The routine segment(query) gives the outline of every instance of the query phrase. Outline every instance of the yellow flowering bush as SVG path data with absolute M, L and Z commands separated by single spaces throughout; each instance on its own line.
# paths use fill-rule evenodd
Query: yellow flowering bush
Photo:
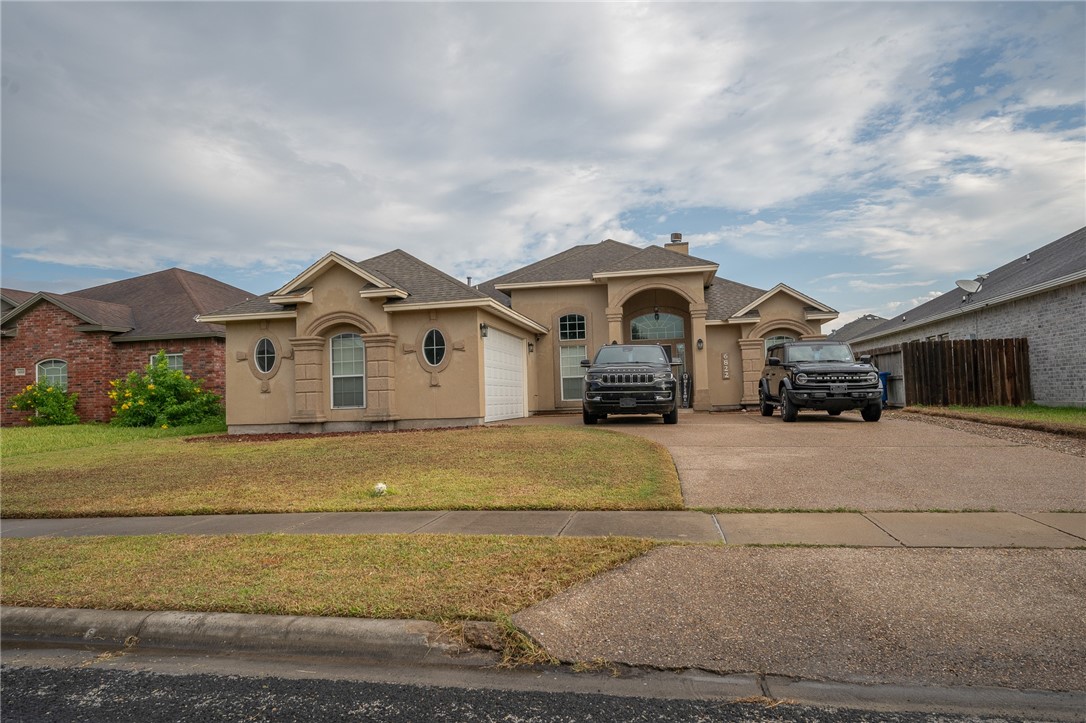
M 130 372 L 125 378 L 109 382 L 112 388 L 107 394 L 113 402 L 113 424 L 120 426 L 141 427 L 157 426 L 164 429 L 174 426 L 199 423 L 222 415 L 220 396 L 202 390 L 201 382 L 193 380 L 179 370 L 169 370 L 165 351 L 160 351 L 142 374 L 136 371 Z
M 40 381 L 34 384 L 26 386 L 24 390 L 10 398 L 9 405 L 11 409 L 36 412 L 27 420 L 34 425 L 59 425 L 76 424 L 80 421 L 75 412 L 75 407 L 78 397 L 77 393 L 68 394 L 65 389 L 52 385 L 47 381 Z

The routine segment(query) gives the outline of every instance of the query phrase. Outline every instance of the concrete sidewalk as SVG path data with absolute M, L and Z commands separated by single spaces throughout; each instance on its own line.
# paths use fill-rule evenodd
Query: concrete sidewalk
M 774 545 L 781 544 L 912 548 L 935 547 L 963 548 L 1012 547 L 1051 548 L 1086 547 L 1086 513 L 943 512 L 793 513 L 709 513 L 690 511 L 410 511 L 215 515 L 49 519 L 7 519 L 0 522 L 0 536 L 5 538 L 167 534 L 487 534 L 579 537 L 626 536 L 697 543 L 723 543 L 731 545 Z

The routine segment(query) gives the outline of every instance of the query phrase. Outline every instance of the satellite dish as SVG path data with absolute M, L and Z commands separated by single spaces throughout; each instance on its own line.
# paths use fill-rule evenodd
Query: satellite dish
M 979 281 L 967 279 L 959 280 L 955 282 L 957 287 L 969 294 L 977 293 L 981 289 L 982 285 Z

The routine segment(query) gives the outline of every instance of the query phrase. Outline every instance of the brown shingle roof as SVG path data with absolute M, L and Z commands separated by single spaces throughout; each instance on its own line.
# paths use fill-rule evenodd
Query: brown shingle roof
M 764 295 L 766 291 L 714 276 L 711 284 L 705 289 L 705 298 L 708 305 L 707 320 L 726 320 L 745 307 Z
M 166 270 L 61 295 L 72 304 L 88 300 L 129 307 L 131 311 L 132 329 L 113 338 L 118 341 L 134 338 L 158 338 L 182 335 L 204 336 L 221 334 L 223 327 L 195 322 L 194 317 L 252 297 L 251 293 L 200 274 L 176 268 Z
M 448 301 L 466 301 L 487 298 L 487 295 L 399 249 L 355 263 L 364 270 L 380 278 L 388 280 L 391 285 L 408 293 L 408 298 L 389 301 L 390 305 L 401 304 L 415 304 Z
M 636 254 L 641 250 L 636 247 L 609 239 L 596 244 L 577 246 L 487 282 L 480 286 L 493 288 L 497 285 L 562 281 L 591 280 L 592 274 L 600 269 Z
M 616 272 L 661 269 L 675 270 L 692 267 L 717 266 L 716 262 L 706 260 L 669 250 L 659 246 L 649 246 L 621 259 L 616 259 L 594 270 L 594 273 L 612 273 Z

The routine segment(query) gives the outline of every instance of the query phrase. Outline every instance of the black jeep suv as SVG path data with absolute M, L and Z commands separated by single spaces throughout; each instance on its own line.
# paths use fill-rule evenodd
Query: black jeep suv
M 621 345 L 613 344 L 599 349 L 593 362 L 586 359 L 580 363 L 586 370 L 583 386 L 582 403 L 584 424 L 592 424 L 610 414 L 662 414 L 665 424 L 676 424 L 678 419 L 677 383 L 668 358 L 660 345 Z
M 760 412 L 764 416 L 772 416 L 775 407 L 780 406 L 783 422 L 795 422 L 799 408 L 826 410 L 831 415 L 837 415 L 846 410 L 860 409 L 863 420 L 872 422 L 880 420 L 882 408 L 882 387 L 878 371 L 870 362 L 870 357 L 865 355 L 857 363 L 848 344 L 842 342 L 820 341 L 799 341 L 783 343 L 769 348 L 759 387 Z

